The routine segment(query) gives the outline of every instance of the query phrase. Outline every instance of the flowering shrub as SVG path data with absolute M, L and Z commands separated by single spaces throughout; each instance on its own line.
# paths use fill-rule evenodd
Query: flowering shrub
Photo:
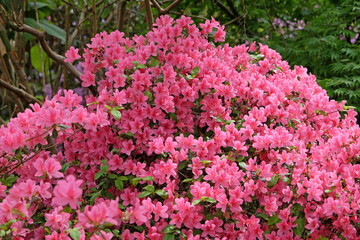
M 84 72 L 81 78 L 83 87 L 96 86 L 100 96 L 88 96 L 86 108 L 81 105 L 82 98 L 68 90 L 56 95 L 42 106 L 34 105 L 0 128 L 0 170 L 2 174 L 0 189 L 0 235 L 5 239 L 56 239 L 204 239 L 359 239 L 360 175 L 359 155 L 360 145 L 360 129 L 356 123 L 354 110 L 329 99 L 325 91 L 316 84 L 315 77 L 299 66 L 292 70 L 279 54 L 263 45 L 217 46 L 212 42 L 224 41 L 224 28 L 213 19 L 200 25 L 201 31 L 186 17 L 175 20 L 167 16 L 161 16 L 147 35 L 124 38 L 120 31 L 97 34 L 81 55 L 72 47 L 66 55 L 69 62 L 81 58 Z

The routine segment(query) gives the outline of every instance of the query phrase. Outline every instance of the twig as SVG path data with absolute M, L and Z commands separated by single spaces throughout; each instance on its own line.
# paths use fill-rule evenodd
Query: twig
M 162 15 L 166 14 L 172 9 L 176 7 L 182 0 L 176 0 L 167 7 L 164 9 L 162 8 L 156 0 L 151 0 L 151 1 L 153 4 L 155 8 L 157 8 L 158 11 L 160 15 Z
M 58 54 L 53 51 L 48 44 L 45 39 L 46 33 L 31 27 L 25 24 L 21 26 L 17 26 L 12 22 L 8 22 L 9 27 L 16 31 L 22 32 L 26 32 L 38 38 L 43 49 L 47 54 L 50 57 L 55 61 L 65 66 L 66 69 L 75 77 L 79 79 L 82 74 L 72 65 L 70 63 L 64 62 L 65 58 L 65 57 Z
M 144 0 L 146 12 L 146 16 L 148 24 L 148 27 L 150 31 L 152 30 L 153 20 L 153 16 L 151 8 L 150 0 Z
M 264 6 L 268 17 L 271 25 L 275 32 L 278 32 L 281 36 L 283 40 L 284 43 L 286 43 L 285 40 L 285 38 L 283 34 L 277 29 L 276 28 L 273 22 L 273 20 L 270 14 L 266 4 L 265 0 L 263 0 Z
M 203 20 L 207 20 L 209 19 L 204 17 L 193 15 L 187 14 L 183 12 L 181 12 L 169 11 L 169 13 L 180 16 L 184 15 L 184 16 L 193 18 L 197 18 Z
M 230 21 L 224 24 L 224 26 L 226 26 L 238 21 L 239 20 L 242 18 L 244 18 L 246 14 L 244 15 L 245 14 L 241 15 Z
M 37 103 L 41 105 L 42 105 L 41 101 L 40 101 L 30 94 L 21 89 L 18 88 L 12 85 L 1 79 L 0 80 L 0 85 L 5 88 L 14 93 L 18 96 L 26 101 L 26 102 L 31 103 Z
M 119 31 L 123 31 L 124 23 L 125 14 L 126 6 L 126 0 L 118 0 L 117 15 L 117 28 Z
M 237 16 L 234 15 L 231 10 L 228 9 L 224 4 L 217 0 L 215 0 L 215 3 L 224 11 L 232 18 L 236 18 Z
M 234 16 L 239 17 L 239 14 L 236 9 L 234 5 L 232 0 L 226 0 L 227 3 L 230 9 Z

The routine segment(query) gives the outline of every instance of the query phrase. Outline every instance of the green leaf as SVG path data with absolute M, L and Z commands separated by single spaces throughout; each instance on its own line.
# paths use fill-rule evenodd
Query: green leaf
M 57 126 L 62 130 L 65 130 L 71 128 L 70 126 L 62 124 L 58 124 Z
M 164 199 L 167 199 L 168 198 L 168 194 L 165 190 L 159 189 L 160 190 L 156 190 L 155 193 L 156 194 Z
M 194 206 L 200 203 L 201 202 L 203 201 L 200 199 L 196 199 L 198 200 L 194 200 L 192 203 L 193 207 Z
M 246 169 L 246 165 L 247 166 L 245 162 L 239 162 L 238 164 L 242 169 Z
M 142 64 L 140 64 L 136 67 L 139 69 L 142 69 L 146 68 L 146 65 Z
M 104 105 L 108 110 L 112 110 L 112 107 L 108 106 L 109 105 Z
M 176 231 L 177 227 L 174 225 L 167 225 L 167 226 L 163 228 L 161 232 L 166 233 L 174 233 Z
M 63 173 L 65 173 L 68 169 L 70 165 L 69 161 L 68 163 L 65 163 L 62 167 L 60 171 Z
M 274 175 L 268 183 L 268 187 L 271 188 L 275 186 L 278 182 L 280 178 L 280 176 L 278 175 Z
M 269 217 L 268 224 L 269 225 L 274 225 L 281 222 L 281 220 L 277 215 L 273 215 L 270 219 Z
M 38 45 L 34 45 L 30 50 L 31 59 L 31 63 L 36 70 L 41 73 L 43 72 L 42 69 L 42 65 L 41 58 L 40 49 Z M 44 50 L 42 50 L 42 54 L 44 65 L 44 71 L 46 74 L 49 70 L 49 69 L 53 62 L 51 58 L 46 54 Z
M 51 23 L 45 19 L 41 19 L 39 22 L 40 27 L 46 31 L 46 33 L 57 38 L 61 40 L 64 45 L 66 41 L 66 31 L 61 28 Z
M 101 166 L 100 169 L 105 175 L 108 173 L 109 167 L 107 164 L 105 164 Z
M 13 175 L 9 175 L 5 180 L 4 185 L 8 186 L 6 187 L 11 187 L 15 182 L 16 184 L 16 182 L 18 178 L 18 177 Z
M 147 177 L 142 178 L 143 180 L 150 181 L 155 181 L 154 177 L 150 176 L 145 176 Z
M 145 190 L 151 192 L 152 194 L 155 190 L 155 189 L 153 185 L 149 185 L 144 187 Z
M 111 174 L 107 176 L 109 177 L 107 178 L 114 179 L 118 177 L 116 174 Z
M 138 183 L 143 179 L 141 178 L 133 178 L 131 181 L 134 187 L 136 187 Z
M 175 238 L 175 233 L 168 233 L 164 235 L 163 240 L 174 240 Z
M 81 236 L 81 232 L 77 229 L 79 228 L 74 228 L 76 229 L 69 229 L 67 230 L 70 236 L 73 240 L 79 240 Z
M 121 112 L 113 108 L 111 111 L 111 113 L 115 119 L 119 121 L 121 118 Z
M 128 179 L 129 178 L 125 176 L 121 176 L 117 178 L 121 181 L 127 181 Z
M 103 174 L 102 170 L 101 172 L 97 172 L 94 176 L 94 180 L 96 180 L 100 178 Z
M 296 219 L 297 226 L 294 229 L 293 227 L 294 234 L 299 236 L 302 237 L 305 227 L 306 220 L 305 217 L 301 217 Z
M 143 198 L 153 193 L 148 191 L 144 191 L 140 193 L 137 197 L 139 198 Z
M 153 97 L 151 93 L 152 92 L 146 91 L 145 90 L 144 95 L 148 97 L 150 101 L 154 98 Z
M 151 60 L 151 66 L 154 67 L 158 66 L 159 64 L 159 60 L 156 58 L 155 58 Z
M 210 197 L 205 196 L 200 198 L 202 199 L 200 200 L 205 201 L 210 203 L 214 203 L 218 202 L 214 199 Z
M 100 196 L 101 192 L 101 190 L 93 194 L 91 198 L 90 199 L 90 204 L 93 205 L 96 198 Z
M 191 179 L 186 179 L 181 182 L 183 183 L 196 181 L 194 179 L 190 178 Z
M 192 69 L 191 74 L 192 77 L 195 77 L 200 71 L 200 70 L 199 66 L 196 66 L 196 67 Z
M 188 164 L 189 162 L 185 160 L 186 161 L 181 161 L 178 165 L 178 170 L 180 171 L 185 168 Z
M 122 191 L 124 187 L 123 182 L 123 181 L 118 178 L 118 179 L 115 180 L 115 186 L 118 190 Z
M 1 225 L 0 229 L 4 230 L 8 230 L 12 224 L 16 222 L 18 220 L 14 219 L 12 219 L 7 222 Z

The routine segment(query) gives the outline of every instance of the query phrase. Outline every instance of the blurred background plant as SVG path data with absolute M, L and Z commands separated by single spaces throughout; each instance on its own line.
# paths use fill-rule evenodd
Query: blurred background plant
M 72 45 L 82 50 L 95 34 L 104 31 L 113 31 L 117 29 L 129 36 L 146 34 L 154 20 L 161 15 L 168 14 L 175 18 L 185 15 L 191 17 L 195 22 L 200 23 L 213 17 L 226 27 L 227 35 L 226 42 L 231 45 L 244 43 L 249 44 L 254 41 L 265 44 L 276 50 L 292 65 L 302 65 L 317 76 L 319 84 L 327 90 L 330 97 L 340 101 L 344 99 L 351 105 L 360 109 L 360 68 L 359 29 L 360 3 L 355 0 L 200 0 L 89 0 L 0 0 L 0 124 L 6 123 L 10 117 L 14 116 L 32 103 L 42 103 L 46 97 L 50 97 L 60 89 L 71 89 L 83 96 L 89 93 L 96 94 L 95 89 L 83 89 L 78 79 L 81 74 L 81 64 L 74 66 L 64 62 L 64 54 Z

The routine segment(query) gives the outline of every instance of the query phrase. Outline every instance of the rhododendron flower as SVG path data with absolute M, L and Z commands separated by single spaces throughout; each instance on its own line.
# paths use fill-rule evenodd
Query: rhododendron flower
M 78 205 L 78 204 L 82 199 L 82 189 L 80 188 L 81 184 L 82 186 L 83 180 L 76 180 L 74 176 L 70 175 L 66 177 L 66 180 L 59 180 L 56 185 L 54 189 L 54 197 L 52 200 L 52 204 L 54 204 L 60 206 L 64 206 L 68 204 L 69 204 L 71 208 L 76 209 Z
M 66 62 L 71 63 L 78 59 L 82 58 L 81 57 L 78 53 L 79 49 L 75 49 L 72 45 L 68 51 L 67 49 L 67 52 L 65 54 L 66 59 L 63 61 Z
M 54 177 L 55 178 L 59 178 L 63 177 L 63 174 L 58 170 L 61 170 L 61 166 L 59 162 L 52 158 L 49 158 L 45 160 L 41 158 L 38 158 L 33 164 L 33 165 L 37 171 L 35 174 L 35 176 L 42 176 L 47 177 L 50 179 Z
M 199 30 L 190 18 L 184 16 L 176 20 L 163 14 L 155 22 L 153 30 L 143 36 L 126 37 L 119 31 L 97 33 L 84 48 L 81 81 L 82 86 L 97 90 L 98 94 L 84 96 L 86 105 L 82 105 L 83 97 L 70 90 L 60 91 L 42 104 L 30 104 L 30 108 L 0 127 L 0 169 L 4 170 L 0 186 L 0 223 L 11 239 L 57 239 L 104 239 L 121 238 L 125 240 L 174 238 L 227 240 L 242 239 L 320 239 L 359 239 L 360 187 L 359 183 L 360 129 L 356 122 L 356 112 L 331 99 L 316 82 L 316 78 L 300 66 L 290 67 L 277 52 L 262 44 L 250 43 L 232 47 L 227 44 L 216 44 L 225 38 L 224 28 L 214 19 L 204 21 Z M 78 50 L 72 47 L 66 54 L 66 62 L 72 62 L 80 58 Z

